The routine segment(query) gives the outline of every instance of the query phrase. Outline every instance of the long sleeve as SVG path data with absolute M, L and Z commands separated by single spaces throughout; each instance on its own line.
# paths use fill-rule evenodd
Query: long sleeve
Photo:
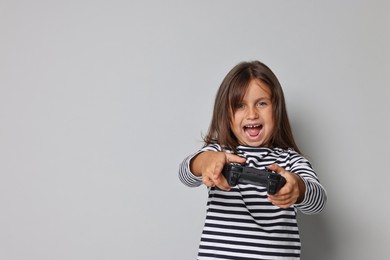
M 299 204 L 296 205 L 302 213 L 307 214 L 316 214 L 322 211 L 326 205 L 327 195 L 326 191 L 322 185 L 318 182 L 316 182 L 306 178 L 302 178 L 305 183 L 306 187 L 305 197 L 303 201 Z
M 302 202 L 296 205 L 296 206 L 302 213 L 310 215 L 312 214 L 316 214 L 320 212 L 324 209 L 326 203 L 327 197 L 327 193 L 325 189 L 321 184 L 318 179 L 311 167 L 307 167 L 306 169 L 300 165 L 300 170 L 295 172 L 293 168 L 292 171 L 298 174 L 301 178 L 305 184 L 306 188 L 305 196 Z
M 293 165 L 290 170 L 290 171 L 295 173 L 299 175 L 305 184 L 306 188 L 304 199 L 301 203 L 295 205 L 302 213 L 307 214 L 315 214 L 320 212 L 324 209 L 327 199 L 327 193 L 325 189 L 321 184 L 318 179 L 316 174 L 312 168 L 311 164 L 304 158 L 300 156 L 297 156 L 297 161 Z M 294 154 L 292 157 L 294 158 Z
M 195 153 L 185 158 L 179 166 L 179 173 L 178 173 L 180 181 L 184 184 L 189 187 L 197 187 L 201 185 L 202 183 L 202 177 L 200 176 L 196 176 L 191 172 L 190 167 L 190 163 L 193 158 L 198 154 L 205 151 L 221 151 L 221 147 L 220 146 L 215 144 L 216 145 L 212 145 L 206 146 L 201 149 Z
M 181 182 L 187 186 L 192 187 L 197 187 L 201 185 L 202 183 L 202 178 L 200 175 L 199 177 L 194 175 L 190 170 L 190 162 L 198 153 L 194 154 L 193 154 L 185 158 L 181 163 L 179 167 L 179 178 Z

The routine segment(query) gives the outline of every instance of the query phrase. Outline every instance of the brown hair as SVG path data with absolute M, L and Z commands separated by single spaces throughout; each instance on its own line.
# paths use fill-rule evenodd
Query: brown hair
M 277 147 L 285 149 L 291 148 L 300 153 L 300 152 L 294 140 L 287 113 L 283 91 L 281 86 L 277 78 L 270 68 L 258 61 L 242 62 L 235 66 L 225 77 L 220 86 L 216 95 L 211 123 L 207 135 L 203 138 L 206 145 L 216 143 L 231 150 L 236 151 L 236 148 L 239 144 L 237 139 L 231 129 L 231 122 L 234 110 L 243 98 L 251 80 L 255 79 L 265 83 L 269 88 L 271 92 L 271 100 L 273 108 L 273 117 L 275 124 L 274 132 L 271 137 L 270 142 L 270 147 Z

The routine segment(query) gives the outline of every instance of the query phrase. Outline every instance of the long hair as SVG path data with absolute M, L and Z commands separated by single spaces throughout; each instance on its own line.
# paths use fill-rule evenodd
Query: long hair
M 233 151 L 236 151 L 236 147 L 240 144 L 231 129 L 231 124 L 234 113 L 235 107 L 242 101 L 250 82 L 254 79 L 264 82 L 269 88 L 271 92 L 271 99 L 273 110 L 273 116 L 275 127 L 270 139 L 270 146 L 286 149 L 291 148 L 300 153 L 299 149 L 294 139 L 287 113 L 283 91 L 278 79 L 268 66 L 258 61 L 253 61 L 249 62 L 242 62 L 235 66 L 226 76 L 222 82 L 216 94 L 212 119 L 207 134 L 204 138 L 205 145 L 216 143 Z

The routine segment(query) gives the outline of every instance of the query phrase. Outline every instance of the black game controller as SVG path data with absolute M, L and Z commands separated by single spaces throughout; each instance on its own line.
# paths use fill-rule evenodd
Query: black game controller
M 281 187 L 283 187 L 286 182 L 285 178 L 281 175 L 268 170 L 261 170 L 251 167 L 244 166 L 237 164 L 225 164 L 222 172 L 230 186 L 235 186 L 238 184 L 250 184 L 258 186 L 263 186 L 267 187 L 267 193 L 271 195 L 275 194 L 279 191 Z

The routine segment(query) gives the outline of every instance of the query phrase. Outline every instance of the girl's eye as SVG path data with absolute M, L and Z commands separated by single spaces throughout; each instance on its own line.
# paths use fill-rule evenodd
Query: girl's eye
M 238 103 L 235 108 L 237 109 L 241 109 L 245 107 L 246 106 L 242 103 Z
M 258 106 L 262 107 L 267 106 L 267 102 L 263 101 L 259 101 L 261 102 L 258 102 Z

